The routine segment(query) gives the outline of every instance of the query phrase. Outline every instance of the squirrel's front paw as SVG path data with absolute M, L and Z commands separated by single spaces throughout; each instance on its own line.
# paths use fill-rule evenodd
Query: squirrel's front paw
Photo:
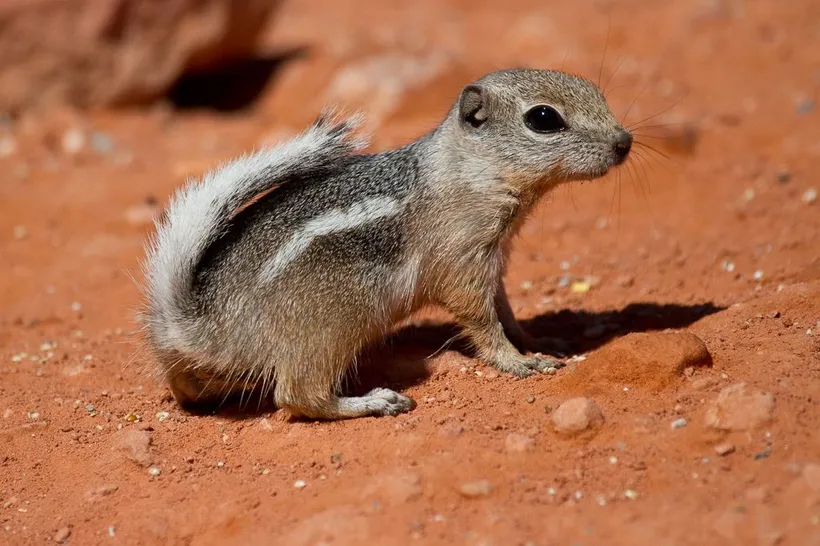
M 531 375 L 536 372 L 541 373 L 548 373 L 566 365 L 560 361 L 550 357 L 541 355 L 527 356 L 520 356 L 495 363 L 495 367 L 502 371 L 506 372 L 519 377 L 526 377 Z

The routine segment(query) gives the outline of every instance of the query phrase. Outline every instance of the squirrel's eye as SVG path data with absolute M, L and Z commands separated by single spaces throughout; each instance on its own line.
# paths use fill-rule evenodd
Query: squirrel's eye
M 562 117 L 554 108 L 544 105 L 540 105 L 532 108 L 525 113 L 524 119 L 525 123 L 529 129 L 535 132 L 542 133 L 556 132 L 566 129 L 566 125 Z

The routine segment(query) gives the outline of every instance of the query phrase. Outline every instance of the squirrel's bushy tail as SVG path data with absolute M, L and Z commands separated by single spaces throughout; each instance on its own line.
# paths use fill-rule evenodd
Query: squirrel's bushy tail
M 329 112 L 324 114 L 307 130 L 292 140 L 237 158 L 206 174 L 199 180 L 189 181 L 172 197 L 164 215 L 157 223 L 155 235 L 148 244 L 144 266 L 146 308 L 142 319 L 148 329 L 151 340 L 163 349 L 181 349 L 173 346 L 182 341 L 194 303 L 192 288 L 195 272 L 204 253 L 223 233 L 236 210 L 259 194 L 287 183 L 292 179 L 308 177 L 312 172 L 332 168 L 339 160 L 364 147 L 366 141 L 351 137 L 351 132 L 360 122 L 358 117 L 336 121 Z

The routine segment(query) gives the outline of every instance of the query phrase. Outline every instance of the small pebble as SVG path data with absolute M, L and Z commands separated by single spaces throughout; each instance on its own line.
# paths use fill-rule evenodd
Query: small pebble
M 756 270 L 753 274 L 753 279 L 756 280 L 762 280 L 764 276 L 764 272 L 761 270 Z
M 221 468 L 225 466 L 225 463 L 222 461 L 217 461 L 216 463 L 216 467 Z
M 113 140 L 106 134 L 101 132 L 93 132 L 91 139 L 91 146 L 98 153 L 106 155 L 112 152 L 114 148 Z
M 817 199 L 817 190 L 814 188 L 810 188 L 804 192 L 801 198 L 802 202 L 806 204 L 810 204 L 814 203 Z
M 748 202 L 749 201 L 753 200 L 755 198 L 756 194 L 755 190 L 752 188 L 748 188 L 744 191 L 743 196 L 744 200 Z
M 165 421 L 170 418 L 170 413 L 166 411 L 161 411 L 156 413 L 156 417 L 158 421 L 162 422 Z
M 603 425 L 605 420 L 601 410 L 593 400 L 582 398 L 573 398 L 562 403 L 552 414 L 551 420 L 555 431 L 564 434 L 574 434 L 583 432 L 590 429 L 596 429 Z
M 723 270 L 729 272 L 733 272 L 735 269 L 735 264 L 732 262 L 728 260 L 724 260 L 721 266 Z
M 76 128 L 72 128 L 65 132 L 62 138 L 62 147 L 65 152 L 72 155 L 79 153 L 84 147 L 86 143 L 86 136 L 83 130 Z
M 69 538 L 71 534 L 71 530 L 67 527 L 63 527 L 56 532 L 54 536 L 54 541 L 58 543 L 63 543 Z
M 536 400 L 535 396 L 531 395 L 527 397 L 526 402 L 530 404 L 534 403 Z
M 307 485 L 307 483 L 303 480 L 298 480 L 294 482 L 294 487 L 298 489 L 302 489 L 306 487 Z
M 608 460 L 610 464 L 614 464 L 613 465 L 617 464 L 618 460 L 617 457 L 613 456 L 610 456 Z
M 670 425 L 672 429 L 677 429 L 685 427 L 688 423 L 688 421 L 684 418 L 680 418 L 675 420 L 670 424 Z
M 108 527 L 108 536 L 110 537 L 114 537 L 115 535 L 115 527 L 112 525 Z
M 80 312 L 82 309 L 82 304 L 78 302 L 73 302 L 70 307 L 73 312 Z
M 40 415 L 39 412 L 35 412 L 29 412 L 28 415 L 29 419 L 30 419 L 34 420 L 39 419 Z
M 634 500 L 637 499 L 638 495 L 636 491 L 629 489 L 624 492 L 624 497 L 630 500 Z
M 148 469 L 148 474 L 152 476 L 158 476 L 161 474 L 161 470 L 159 467 L 153 466 Z
M 723 443 L 714 447 L 714 451 L 720 456 L 727 456 L 735 451 L 735 446 L 730 443 Z
M 17 143 L 13 136 L 9 135 L 5 135 L 0 138 L 0 158 L 8 157 L 16 153 L 17 149 Z
M 530 436 L 518 433 L 510 433 L 505 440 L 506 451 L 510 453 L 521 453 L 531 451 L 535 448 L 535 439 Z
M 603 495 L 598 495 L 596 498 L 596 503 L 600 506 L 604 507 L 607 503 L 606 497 Z
M 555 375 L 557 372 L 557 368 L 555 367 L 547 367 L 544 371 L 545 374 L 550 375 Z
M 573 281 L 570 287 L 571 292 L 576 293 L 585 293 L 589 292 L 591 288 L 591 284 L 586 281 Z
M 488 496 L 492 491 L 492 484 L 486 480 L 480 480 L 473 482 L 465 483 L 460 486 L 459 491 L 461 495 L 467 498 L 475 498 Z
M 806 98 L 798 101 L 795 107 L 795 110 L 798 115 L 806 115 L 812 112 L 815 107 L 816 103 L 813 99 Z
M 526 280 L 521 283 L 521 289 L 525 291 L 531 290 L 533 287 L 533 282 L 528 280 Z

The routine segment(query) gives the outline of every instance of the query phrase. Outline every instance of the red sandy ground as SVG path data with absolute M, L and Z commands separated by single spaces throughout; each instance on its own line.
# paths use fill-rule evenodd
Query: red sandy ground
M 285 66 L 252 112 L 237 114 L 146 112 L 29 114 L 13 124 L 17 151 L 1 159 L 0 267 L 0 543 L 38 544 L 59 539 L 72 544 L 641 544 L 820 544 L 820 356 L 820 202 L 810 203 L 806 191 L 820 186 L 820 107 L 810 107 L 820 83 L 820 5 L 809 0 L 725 2 L 474 2 L 318 2 L 286 3 L 271 36 L 272 47 L 309 46 L 306 56 Z M 514 65 L 562 66 L 596 80 L 611 23 L 603 75 L 614 111 L 631 123 L 664 112 L 641 124 L 639 139 L 670 156 L 666 159 L 639 146 L 628 167 L 602 181 L 559 190 L 530 220 L 518 242 L 507 282 L 518 314 L 533 330 L 561 337 L 587 359 L 551 376 L 514 380 L 450 349 L 425 360 L 446 333 L 441 328 L 402 340 L 362 374 L 362 381 L 400 388 L 419 403 L 409 415 L 342 422 L 290 422 L 279 412 L 195 416 L 179 411 L 163 386 L 144 373 L 151 361 L 133 334 L 142 243 L 150 231 L 148 198 L 162 202 L 185 178 L 264 140 L 293 133 L 314 118 L 337 69 L 374 56 L 396 55 L 421 59 L 444 52 L 444 68 L 428 81 L 403 92 L 398 106 L 375 131 L 374 150 L 403 143 L 435 124 L 465 82 L 491 69 Z M 740 382 L 775 396 L 773 420 L 749 431 L 721 432 L 704 425 L 705 412 L 722 388 Z M 706 342 L 713 366 L 673 370 L 677 355 L 653 337 L 643 358 L 628 332 L 684 328 Z M 607 420 L 597 435 L 566 439 L 552 431 L 550 409 L 579 394 L 596 400 Z M 73 156 L 61 150 L 64 131 L 73 127 L 102 130 L 116 142 L 110 155 L 85 150 Z M 120 447 L 127 430 L 151 430 L 155 475 L 128 459 Z M 468 499 L 460 486 L 482 480 L 492 484 L 486 495 Z M 558 280 L 594 278 L 589 292 L 574 292 Z M 363 93 L 355 107 L 377 103 L 377 94 Z M 720 457 L 713 447 L 729 442 L 735 451 Z M 683 429 L 669 426 L 681 416 L 689 422 Z M 697 126 L 690 135 L 679 122 Z

